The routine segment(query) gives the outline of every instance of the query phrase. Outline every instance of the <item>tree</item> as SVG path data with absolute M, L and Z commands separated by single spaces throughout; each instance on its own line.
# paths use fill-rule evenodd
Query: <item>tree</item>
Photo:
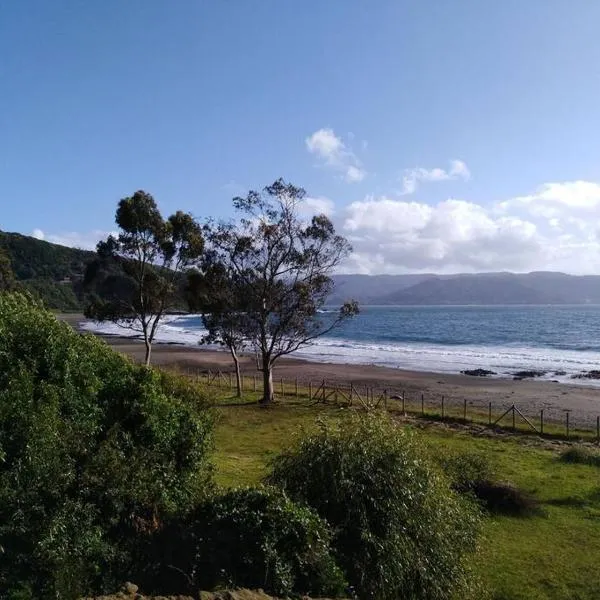
M 95 290 L 86 309 L 86 316 L 102 321 L 107 320 L 133 327 L 139 327 L 145 343 L 145 364 L 150 364 L 152 346 L 159 323 L 166 311 L 176 306 L 181 297 L 179 287 L 182 271 L 194 264 L 203 253 L 204 243 L 201 228 L 191 215 L 179 211 L 164 220 L 152 196 L 143 191 L 137 191 L 130 197 L 124 198 L 119 202 L 115 220 L 121 231 L 116 239 L 113 235 L 97 245 L 98 258 L 89 265 L 86 271 L 85 282 L 86 288 Z
M 481 515 L 472 501 L 455 493 L 428 458 L 430 454 L 406 429 L 399 428 L 388 416 L 356 414 L 333 424 L 322 423 L 321 430 L 301 437 L 296 445 L 275 459 L 270 482 L 282 488 L 294 501 L 312 508 L 334 529 L 332 545 L 339 564 L 358 597 L 379 600 L 411 599 L 444 600 L 448 598 L 483 597 L 465 561 L 475 549 Z
M 12 270 L 11 261 L 6 251 L 0 248 L 0 291 L 13 289 L 15 285 L 15 279 L 14 274 Z
M 214 419 L 208 400 L 189 380 L 136 365 L 94 335 L 80 335 L 24 294 L 0 294 L 0 598 L 76 598 L 104 593 L 132 575 L 142 556 L 145 541 L 164 521 L 189 512 L 213 489 L 210 457 Z
M 191 271 L 188 277 L 187 293 L 190 310 L 201 312 L 203 324 L 207 332 L 200 341 L 201 344 L 217 344 L 227 347 L 233 359 L 236 377 L 237 398 L 242 396 L 242 384 L 239 360 L 239 353 L 248 343 L 245 332 L 247 328 L 244 298 L 244 289 L 233 273 L 227 273 L 223 264 L 215 261 L 214 254 L 209 252 L 205 255 L 201 271 Z
M 315 215 L 308 222 L 302 221 L 298 211 L 305 194 L 304 190 L 280 179 L 260 192 L 252 191 L 244 198 L 234 198 L 234 206 L 240 217 L 238 223 L 222 224 L 212 228 L 209 238 L 215 262 L 219 264 L 229 280 L 235 283 L 234 289 L 242 304 L 234 306 L 245 316 L 241 320 L 239 333 L 257 350 L 264 382 L 262 403 L 271 403 L 273 398 L 272 368 L 278 359 L 312 343 L 315 339 L 327 333 L 358 312 L 358 305 L 353 300 L 344 304 L 335 315 L 325 318 L 320 312 L 333 286 L 330 274 L 351 251 L 351 247 L 344 238 L 336 234 L 332 222 L 324 215 Z

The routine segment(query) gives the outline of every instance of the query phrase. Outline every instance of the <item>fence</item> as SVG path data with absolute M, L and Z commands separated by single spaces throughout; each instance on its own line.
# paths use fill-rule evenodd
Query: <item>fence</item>
M 561 409 L 563 416 L 557 417 L 557 409 L 550 411 L 543 408 L 535 415 L 527 415 L 514 403 L 483 402 L 439 396 L 427 396 L 423 393 L 403 390 L 391 390 L 375 386 L 360 386 L 352 382 L 346 383 L 295 379 L 291 381 L 280 378 L 273 381 L 274 393 L 281 397 L 305 399 L 310 403 L 343 407 L 357 406 L 366 410 L 382 408 L 392 412 L 435 420 L 450 421 L 466 424 L 477 424 L 492 428 L 507 429 L 516 432 L 529 432 L 548 437 L 570 438 L 574 437 L 593 440 L 600 445 L 600 415 L 596 416 L 595 421 L 576 422 L 571 416 L 571 409 Z M 187 374 L 210 386 L 226 390 L 234 390 L 236 386 L 235 376 L 233 372 L 189 370 Z M 255 375 L 242 374 L 242 387 L 245 392 L 261 393 L 263 389 L 262 378 Z

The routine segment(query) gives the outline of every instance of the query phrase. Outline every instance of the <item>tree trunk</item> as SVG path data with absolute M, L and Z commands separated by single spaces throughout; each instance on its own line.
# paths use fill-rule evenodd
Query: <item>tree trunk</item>
M 152 347 L 151 343 L 146 336 L 144 340 L 145 346 L 145 364 L 146 366 L 150 366 L 151 356 L 151 351 Z
M 272 372 L 272 366 L 269 360 L 263 360 L 262 368 L 263 376 L 263 396 L 260 402 L 261 404 L 266 405 L 271 404 L 274 399 L 273 383 Z
M 240 369 L 239 360 L 236 351 L 234 347 L 230 347 L 230 352 L 232 356 L 234 363 L 236 378 L 236 386 L 237 392 L 236 394 L 239 399 L 242 395 L 242 383 Z

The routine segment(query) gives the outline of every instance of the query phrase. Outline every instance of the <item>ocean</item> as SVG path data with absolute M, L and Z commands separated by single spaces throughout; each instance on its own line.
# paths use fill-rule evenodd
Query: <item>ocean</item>
M 578 306 L 494 306 L 484 307 L 462 306 L 452 307 L 364 306 L 357 317 L 312 345 L 295 353 L 298 358 L 327 362 L 376 365 L 429 372 L 457 373 L 462 370 L 481 368 L 495 371 L 499 377 L 511 377 L 519 370 L 537 370 L 547 372 L 543 378 L 587 385 L 600 384 L 589 380 L 573 380 L 571 376 L 582 372 L 600 368 L 600 305 Z M 158 330 L 156 342 L 196 345 L 202 334 L 202 324 L 199 315 L 169 315 Z M 139 333 L 108 323 L 85 323 L 84 328 L 108 334 L 135 336 Z

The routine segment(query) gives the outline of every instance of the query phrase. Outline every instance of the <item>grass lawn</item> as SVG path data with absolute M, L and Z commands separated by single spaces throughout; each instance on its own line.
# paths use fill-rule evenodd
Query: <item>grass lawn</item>
M 536 496 L 542 504 L 544 515 L 526 518 L 495 517 L 486 519 L 479 552 L 473 559 L 473 564 L 491 591 L 493 599 L 543 599 L 596 600 L 600 598 L 600 467 L 560 463 L 555 450 L 524 443 L 527 439 L 477 437 L 471 434 L 432 426 L 417 431 L 435 452 L 479 451 L 488 455 L 496 466 L 499 478 L 513 482 Z M 267 410 L 254 404 L 242 405 L 224 402 L 219 409 L 221 414 L 216 436 L 216 451 L 217 480 L 222 486 L 235 486 L 258 483 L 268 470 L 269 459 L 301 433 L 303 427 L 313 427 L 318 417 L 338 418 L 344 411 L 339 409 L 311 406 L 304 400 L 285 402 Z

